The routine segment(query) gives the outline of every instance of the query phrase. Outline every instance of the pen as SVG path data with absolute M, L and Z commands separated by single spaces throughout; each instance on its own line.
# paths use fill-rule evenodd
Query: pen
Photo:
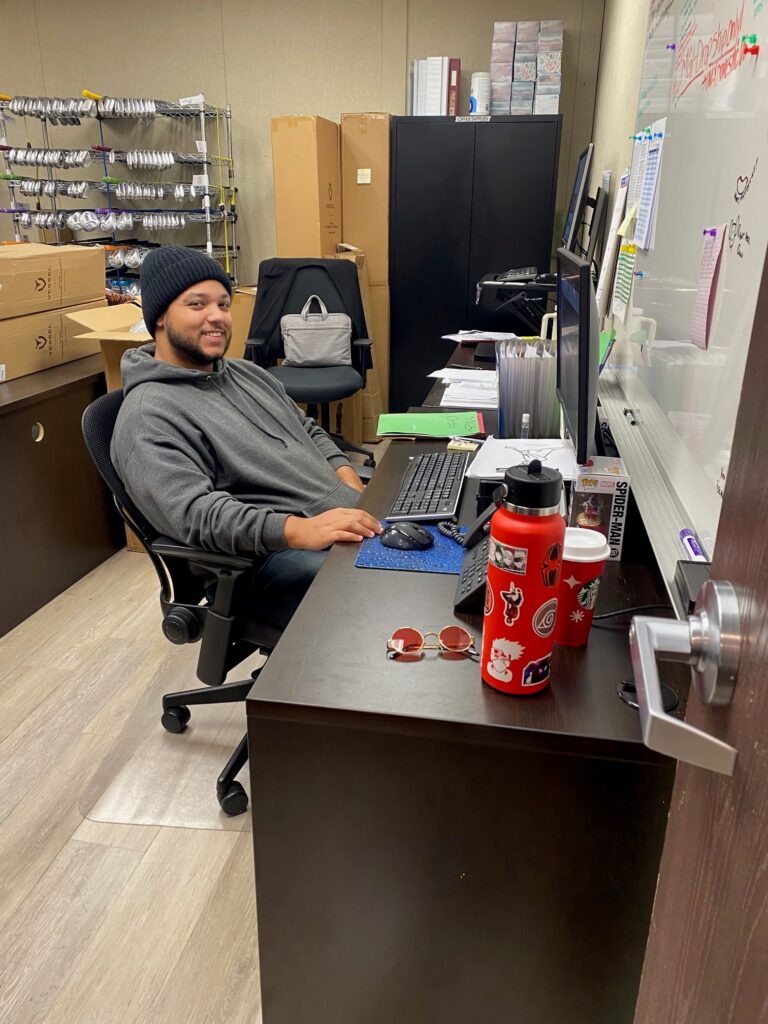
M 689 529 L 683 529 L 679 531 L 680 540 L 687 553 L 689 560 L 706 562 L 708 561 L 695 534 Z

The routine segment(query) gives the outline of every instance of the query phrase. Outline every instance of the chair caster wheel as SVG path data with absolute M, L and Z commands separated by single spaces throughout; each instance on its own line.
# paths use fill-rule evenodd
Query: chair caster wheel
M 175 706 L 164 710 L 161 718 L 161 722 L 164 728 L 169 732 L 177 734 L 183 732 L 186 728 L 191 716 L 189 708 L 185 706 Z
M 245 812 L 248 805 L 248 797 L 242 785 L 238 781 L 233 781 L 225 792 L 218 794 L 219 803 L 223 811 L 229 816 L 236 816 Z

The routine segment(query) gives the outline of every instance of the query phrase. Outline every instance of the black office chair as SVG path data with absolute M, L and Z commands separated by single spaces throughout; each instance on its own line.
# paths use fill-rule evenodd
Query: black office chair
M 182 733 L 190 720 L 189 705 L 244 701 L 260 669 L 246 680 L 228 684 L 223 683 L 229 671 L 257 649 L 269 655 L 277 643 L 281 633 L 274 627 L 237 615 L 242 575 L 254 567 L 254 559 L 192 548 L 159 534 L 132 503 L 110 459 L 110 446 L 115 424 L 123 399 L 123 390 L 116 390 L 98 398 L 83 412 L 82 427 L 85 443 L 98 470 L 111 492 L 119 513 L 128 527 L 134 531 L 152 562 L 160 582 L 160 601 L 163 633 L 173 644 L 201 643 L 196 674 L 206 687 L 166 694 L 162 701 L 162 726 L 171 733 Z M 247 806 L 247 795 L 236 777 L 248 759 L 247 740 L 245 735 L 217 779 L 217 798 L 224 812 L 231 816 L 243 813 Z
M 269 259 L 260 264 L 255 307 L 244 356 L 266 369 L 283 384 L 288 394 L 295 402 L 308 405 L 310 413 L 331 436 L 341 450 L 366 455 L 364 466 L 375 467 L 375 461 L 370 451 L 350 443 L 338 434 L 331 432 L 329 404 L 347 398 L 364 388 L 367 370 L 371 367 L 371 342 L 368 337 L 356 266 L 352 261 L 324 259 Z M 283 314 L 299 314 L 310 295 L 319 295 L 329 313 L 347 313 L 352 321 L 351 365 L 313 367 L 270 365 L 284 356 L 280 325 Z

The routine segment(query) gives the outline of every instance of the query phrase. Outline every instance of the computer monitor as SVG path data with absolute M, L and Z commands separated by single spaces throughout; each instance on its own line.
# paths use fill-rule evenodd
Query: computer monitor
M 599 336 L 597 306 L 589 262 L 561 247 L 558 251 L 557 312 L 557 357 L 556 380 L 557 395 L 563 411 L 566 430 L 575 448 L 577 463 L 584 464 L 596 453 L 595 438 L 599 352 Z
M 599 277 L 599 270 L 601 265 L 603 241 L 605 232 L 605 224 L 607 215 L 608 197 L 606 192 L 598 186 L 594 201 L 590 200 L 592 212 L 588 230 L 588 242 L 585 257 L 588 262 L 596 267 L 596 273 Z
M 593 145 L 591 142 L 579 156 L 576 173 L 567 213 L 565 218 L 563 234 L 561 241 L 563 248 L 573 251 L 577 240 L 583 217 L 588 177 L 592 158 Z

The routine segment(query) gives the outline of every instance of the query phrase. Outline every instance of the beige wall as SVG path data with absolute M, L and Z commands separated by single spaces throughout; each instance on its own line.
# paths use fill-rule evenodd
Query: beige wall
M 605 168 L 613 171 L 611 191 L 614 195 L 619 176 L 631 161 L 632 144 L 630 137 L 634 131 L 642 69 L 648 10 L 648 4 L 637 0 L 606 0 L 603 36 L 597 92 L 593 138 L 594 148 L 591 180 L 593 193 Z
M 563 118 L 555 226 L 555 236 L 559 235 L 579 152 L 591 141 L 600 47 L 604 0 L 509 0 L 408 0 L 407 59 L 436 55 L 449 55 L 461 58 L 461 112 L 467 111 L 472 72 L 489 70 L 494 20 L 521 20 L 562 19 L 564 24 L 563 78 L 560 107 Z
M 269 118 L 284 114 L 315 113 L 337 120 L 344 111 L 384 110 L 404 114 L 408 59 L 440 53 L 462 58 L 462 107 L 468 100 L 470 72 L 488 68 L 493 20 L 541 19 L 543 5 L 535 0 L 299 0 L 279 3 L 263 0 L 132 0 L 129 23 L 121 23 L 86 0 L 2 0 L 3 37 L 18 40 L 18 45 L 4 47 L 1 89 L 18 94 L 72 96 L 84 88 L 113 95 L 136 95 L 172 99 L 202 91 L 210 103 L 232 106 L 239 205 L 238 238 L 242 251 L 240 282 L 254 282 L 259 260 L 274 254 L 274 220 Z M 578 152 L 591 137 L 604 0 L 548 0 L 545 15 L 565 21 L 564 83 L 561 107 L 564 117 L 557 211 L 562 212 Z M 185 148 L 195 133 L 163 119 L 149 131 L 149 145 Z M 96 125 L 81 129 L 54 126 L 50 133 L 54 144 L 68 147 L 95 142 Z M 136 125 L 111 123 L 106 141 L 121 146 L 138 142 Z M 39 124 L 31 120 L 27 127 L 19 121 L 9 131 L 11 143 L 39 142 Z M 10 218 L 0 214 L 0 237 L 9 237 Z M 7 190 L 0 189 L 3 206 Z

